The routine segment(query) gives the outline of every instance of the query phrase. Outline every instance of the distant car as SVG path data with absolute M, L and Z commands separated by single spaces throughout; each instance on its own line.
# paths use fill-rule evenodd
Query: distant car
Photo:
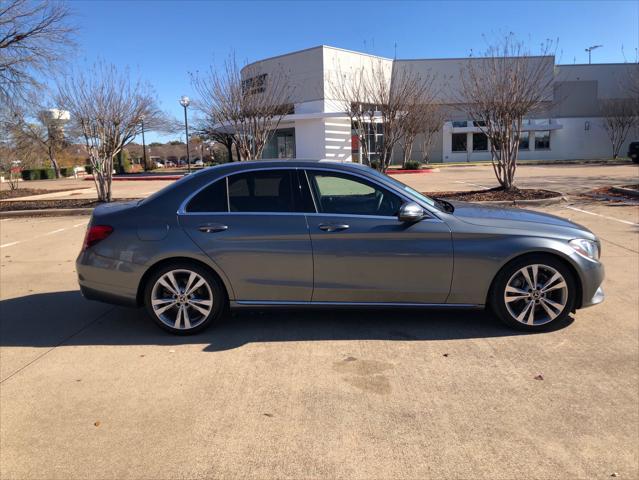
M 639 142 L 631 142 L 629 145 L 628 153 L 628 157 L 635 163 L 639 163 Z
M 165 165 L 159 161 L 156 161 L 155 164 L 155 168 L 165 168 Z
M 145 307 L 152 318 L 169 332 L 181 334 L 197 332 L 223 315 L 227 308 L 307 307 L 358 307 L 489 308 L 508 325 L 530 331 L 542 330 L 565 319 L 572 311 L 602 302 L 604 297 L 601 285 L 604 275 L 598 238 L 588 229 L 560 217 L 518 208 L 501 208 L 429 198 L 393 178 L 362 165 L 303 161 L 233 162 L 199 170 L 141 201 L 100 205 L 94 210 L 76 266 L 81 290 L 85 298 Z
M 165 166 L 168 167 L 175 167 L 176 165 L 176 163 L 172 161 L 168 160 L 165 162 Z
M 193 165 L 198 166 L 204 166 L 204 162 L 201 160 L 199 159 L 194 162 L 193 161 Z

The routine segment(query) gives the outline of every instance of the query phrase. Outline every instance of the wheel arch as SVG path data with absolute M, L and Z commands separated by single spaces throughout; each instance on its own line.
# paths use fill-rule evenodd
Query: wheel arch
M 206 269 L 219 280 L 228 301 L 235 297 L 232 296 L 233 290 L 225 275 L 208 263 L 196 258 L 185 256 L 177 256 L 175 257 L 167 257 L 158 260 L 147 268 L 140 279 L 137 289 L 136 298 L 136 302 L 139 307 L 144 303 L 143 295 L 146 284 L 150 276 L 156 271 L 165 265 L 177 262 L 188 263 L 196 265 Z
M 540 249 L 515 255 L 505 260 L 496 272 L 492 279 L 485 300 L 487 306 L 491 298 L 496 280 L 502 271 L 509 266 L 509 265 L 526 257 L 532 257 L 541 255 L 545 256 L 549 256 L 559 261 L 566 266 L 571 273 L 575 281 L 576 289 L 576 296 L 573 310 L 581 307 L 583 299 L 583 281 L 577 269 L 570 259 L 561 252 L 557 251 Z

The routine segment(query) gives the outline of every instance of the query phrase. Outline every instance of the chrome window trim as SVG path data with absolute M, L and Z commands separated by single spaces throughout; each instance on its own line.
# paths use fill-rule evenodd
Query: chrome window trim
M 319 215 L 346 216 L 366 218 L 376 217 L 368 215 L 335 214 L 321 213 L 317 211 L 317 207 L 307 174 L 307 170 L 316 170 L 327 171 L 339 174 L 352 175 L 372 183 L 384 189 L 389 190 L 407 202 L 415 202 L 422 206 L 428 213 L 429 217 L 425 217 L 422 221 L 432 219 L 442 221 L 432 207 L 411 196 L 406 192 L 396 188 L 392 185 L 381 183 L 375 178 L 368 177 L 357 172 L 335 169 L 325 165 L 317 165 L 319 166 L 305 167 L 282 166 L 270 167 L 255 167 L 243 172 L 231 172 L 219 177 L 196 190 L 186 197 L 186 198 L 180 205 L 176 213 L 178 215 L 209 215 L 232 214 L 267 215 Z M 228 181 L 229 177 L 236 174 L 270 170 L 287 170 L 304 171 L 316 211 L 315 213 L 301 212 L 230 212 Z M 227 201 L 227 212 L 187 212 L 186 207 L 190 200 L 203 190 L 215 183 L 224 179 L 226 183 Z M 379 218 L 398 218 L 394 216 L 376 216 Z

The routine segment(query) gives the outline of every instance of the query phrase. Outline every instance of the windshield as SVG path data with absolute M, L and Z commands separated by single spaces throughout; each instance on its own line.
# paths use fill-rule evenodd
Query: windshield
M 382 173 L 375 169 L 372 169 L 375 175 L 381 177 L 388 182 L 399 188 L 403 190 L 420 201 L 432 207 L 442 210 L 442 209 L 435 200 L 423 194 L 412 188 L 400 181 L 386 174 Z

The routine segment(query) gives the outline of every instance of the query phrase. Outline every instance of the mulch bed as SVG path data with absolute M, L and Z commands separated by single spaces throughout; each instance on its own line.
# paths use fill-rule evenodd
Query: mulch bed
M 489 201 L 513 201 L 546 199 L 562 195 L 560 193 L 552 191 L 540 189 L 514 189 L 506 191 L 500 187 L 496 188 L 461 192 L 431 192 L 425 194 L 431 197 L 446 199 L 472 202 Z
M 12 201 L 0 202 L 0 211 L 16 211 L 33 210 L 56 209 L 83 208 L 92 208 L 96 207 L 102 203 L 95 199 L 60 199 L 60 200 Z M 140 200 L 138 199 L 117 199 L 118 202 L 123 201 Z
M 601 187 L 579 195 L 581 197 L 590 200 L 600 200 L 614 202 L 625 202 L 632 201 L 633 203 L 638 201 L 637 196 L 627 195 L 621 192 L 612 190 L 612 187 Z M 639 189 L 639 184 L 632 184 L 630 185 L 624 185 L 623 188 L 634 189 Z
M 18 188 L 14 190 L 0 190 L 0 200 L 24 197 L 34 195 L 53 193 L 66 191 L 77 190 L 78 186 L 73 188 L 55 189 L 45 189 L 23 188 Z

